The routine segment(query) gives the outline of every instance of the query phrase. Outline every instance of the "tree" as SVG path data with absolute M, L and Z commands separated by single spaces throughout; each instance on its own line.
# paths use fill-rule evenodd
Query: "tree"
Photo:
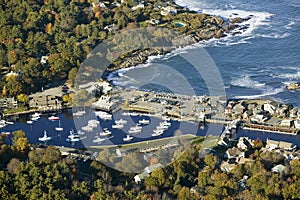
M 207 165 L 212 169 L 214 169 L 216 164 L 217 164 L 218 160 L 217 157 L 212 155 L 213 154 L 207 154 L 209 155 L 205 155 L 204 160 L 205 164 Z
M 7 167 L 8 172 L 11 174 L 17 174 L 18 172 L 18 168 L 20 164 L 21 163 L 19 159 L 15 158 L 12 158 L 8 164 Z
M 29 101 L 28 96 L 25 94 L 21 94 L 17 96 L 17 100 L 23 104 L 23 105 L 27 105 Z
M 49 163 L 53 163 L 58 162 L 61 158 L 61 154 L 59 150 L 56 147 L 52 146 L 48 146 L 46 150 L 42 160 L 44 161 L 42 162 L 49 164 Z
M 72 88 L 74 86 L 75 80 L 77 75 L 78 69 L 74 67 L 75 68 L 72 68 L 69 72 L 68 76 L 69 82 Z
M 194 196 L 195 195 L 192 195 L 189 188 L 187 187 L 182 187 L 178 194 L 178 199 L 181 200 L 191 200 L 195 199 Z
M 6 82 L 3 88 L 3 95 L 8 96 L 16 96 L 21 93 L 23 88 L 22 85 L 15 75 L 11 75 L 6 77 Z

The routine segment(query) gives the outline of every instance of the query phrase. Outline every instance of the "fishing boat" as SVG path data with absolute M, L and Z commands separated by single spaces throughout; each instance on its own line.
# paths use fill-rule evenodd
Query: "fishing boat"
M 104 131 L 99 133 L 100 136 L 108 136 L 112 134 L 113 133 L 106 128 L 104 128 Z
M 125 135 L 127 136 L 123 138 L 124 143 L 125 142 L 128 142 L 132 140 L 133 138 L 133 137 L 129 135 Z
M 123 125 L 127 124 L 127 121 L 121 118 L 121 119 L 115 121 L 116 124 L 119 124 Z
M 61 124 L 59 119 L 59 126 L 54 128 L 56 129 L 54 130 L 59 131 L 63 131 L 63 127 L 61 127 Z
M 171 123 L 167 121 L 162 121 L 164 122 L 160 122 L 160 125 L 171 126 Z
M 70 130 L 69 133 L 68 138 L 67 136 L 66 142 L 76 142 L 80 141 L 80 138 L 78 134 L 75 134 L 73 130 Z
M 47 136 L 46 130 L 44 130 L 44 134 L 43 137 L 39 137 L 38 140 L 43 142 L 51 140 L 51 137 Z
M 147 120 L 143 118 L 144 119 L 137 121 L 141 124 L 149 124 L 150 122 L 150 120 Z
M 87 126 L 92 128 L 96 128 L 98 125 L 99 124 L 93 123 L 88 123 L 88 125 Z
M 120 129 L 124 128 L 124 125 L 122 124 L 116 124 L 112 125 L 112 128 L 116 129 Z
M 11 125 L 15 124 L 13 123 L 15 122 L 7 121 L 6 120 L 6 124 Z
M 104 120 L 111 120 L 112 119 L 112 115 L 106 112 L 102 111 L 95 111 L 95 115 L 101 119 Z
M 52 121 L 56 121 L 60 119 L 58 116 L 51 116 L 47 118 L 49 119 L 48 120 Z

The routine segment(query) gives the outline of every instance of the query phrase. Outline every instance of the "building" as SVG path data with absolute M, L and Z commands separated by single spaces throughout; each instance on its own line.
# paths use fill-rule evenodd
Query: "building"
M 274 114 L 277 113 L 277 109 L 278 109 L 280 105 L 278 103 L 271 101 L 273 102 L 268 102 L 264 103 L 263 108 L 263 110 L 269 112 L 270 114 Z
M 143 172 L 139 174 L 134 177 L 134 181 L 137 183 L 142 182 L 140 181 L 144 179 L 149 176 L 150 176 L 150 173 L 154 171 L 154 170 L 162 167 L 163 166 L 159 163 L 152 165 L 145 168 Z
M 161 15 L 165 16 L 169 14 L 176 15 L 177 13 L 177 9 L 171 6 L 166 6 L 168 7 L 164 7 L 161 11 Z
M 115 104 L 114 104 L 109 96 L 102 95 L 96 103 L 95 101 L 92 105 L 93 108 L 106 111 L 111 111 L 115 108 Z
M 293 120 L 285 119 L 280 122 L 280 126 L 282 126 L 290 128 L 292 125 Z
M 52 95 L 45 95 L 47 96 L 42 96 L 32 97 L 29 101 L 29 106 L 30 108 L 47 109 L 61 109 L 62 107 L 62 100 L 60 96 Z
M 0 99 L 0 108 L 4 109 L 17 108 L 18 106 L 17 101 L 13 98 L 4 98 Z
M 284 165 L 279 164 L 279 165 L 274 166 L 271 170 L 272 172 L 282 174 L 286 168 Z
M 237 147 L 242 150 L 245 150 L 251 148 L 253 145 L 252 140 L 247 137 L 240 137 L 238 142 Z
M 297 145 L 296 145 L 292 143 L 282 141 L 278 141 L 267 139 L 266 144 L 266 148 L 268 148 L 270 150 L 279 149 L 283 149 L 289 151 L 293 151 L 297 149 Z
M 235 159 L 236 161 L 240 158 L 244 158 L 245 157 L 245 153 L 238 149 L 239 148 L 234 147 L 232 148 L 227 150 L 225 154 L 225 158 L 231 159 Z

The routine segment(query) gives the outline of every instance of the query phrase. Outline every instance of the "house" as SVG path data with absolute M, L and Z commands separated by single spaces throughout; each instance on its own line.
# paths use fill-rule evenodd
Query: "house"
M 280 164 L 275 166 L 271 169 L 272 172 L 282 174 L 282 173 L 286 168 L 284 165 Z
M 13 76 L 18 76 L 18 73 L 11 71 L 5 75 L 6 77 Z
M 227 150 L 224 156 L 226 157 L 224 158 L 232 159 L 236 159 L 236 162 L 239 158 L 243 158 L 245 157 L 245 153 L 238 149 L 239 148 L 234 147 L 232 148 Z
M 49 56 L 42 56 L 40 62 L 42 64 L 46 64 L 48 62 Z
M 269 112 L 270 114 L 274 114 L 278 112 L 277 109 L 279 108 L 280 104 L 277 103 L 272 101 L 273 102 L 268 102 L 264 103 L 263 108 L 263 110 Z
M 268 148 L 270 150 L 277 149 L 279 146 L 279 142 L 274 140 L 271 140 L 267 138 L 266 144 L 266 148 Z
M 144 179 L 149 176 L 150 176 L 150 172 L 151 173 L 156 169 L 160 168 L 163 166 L 159 163 L 152 165 L 145 168 L 144 167 L 144 171 L 143 172 L 139 174 L 134 177 L 135 182 L 137 183 L 142 182 L 140 181 Z
M 18 107 L 17 101 L 13 98 L 2 98 L 4 99 L 0 99 L 0 108 L 14 108 Z
M 131 9 L 134 11 L 140 8 L 143 9 L 145 7 L 144 3 L 140 3 L 137 5 L 132 7 Z
M 108 30 L 109 32 L 113 32 L 118 30 L 117 26 L 115 24 L 111 24 L 106 26 L 105 25 L 104 30 Z
M 106 111 L 110 111 L 114 109 L 115 107 L 115 103 L 110 100 L 112 99 L 108 96 L 102 95 L 98 100 L 98 101 L 93 103 L 92 106 L 93 108 L 102 110 Z
M 237 147 L 242 150 L 245 150 L 251 148 L 253 145 L 252 140 L 247 137 L 240 137 L 238 142 Z
M 230 142 L 228 138 L 226 137 L 222 138 L 218 143 L 218 145 L 228 147 L 230 146 Z
M 30 98 L 29 102 L 29 106 L 30 108 L 47 109 L 51 108 L 52 109 L 60 109 L 62 106 L 62 101 L 61 97 L 54 95 L 48 95 L 44 96 L 39 96 Z
M 171 6 L 166 6 L 168 7 L 164 7 L 161 11 L 161 15 L 164 16 L 168 15 L 169 14 L 176 15 L 177 13 L 177 9 Z
M 292 125 L 293 120 L 285 119 L 280 122 L 280 126 L 282 126 L 290 128 Z
M 266 144 L 266 148 L 268 148 L 270 150 L 279 149 L 277 148 L 282 149 L 289 151 L 293 151 L 296 150 L 297 147 L 298 146 L 292 143 L 282 141 L 278 141 L 267 139 Z
M 236 164 L 231 163 L 233 164 L 231 164 L 227 162 L 222 162 L 221 166 L 220 167 L 221 170 L 225 172 L 229 172 L 233 170 L 236 165 Z
M 281 141 L 280 141 L 278 145 L 279 148 L 282 149 L 289 151 L 293 151 L 297 149 L 297 145 L 296 145 L 292 143 Z
M 111 84 L 105 81 L 101 81 L 103 82 L 100 82 L 95 86 L 101 89 L 100 90 L 105 94 L 109 94 L 112 90 L 112 88 Z
M 300 120 L 294 120 L 294 126 L 296 129 L 300 129 Z

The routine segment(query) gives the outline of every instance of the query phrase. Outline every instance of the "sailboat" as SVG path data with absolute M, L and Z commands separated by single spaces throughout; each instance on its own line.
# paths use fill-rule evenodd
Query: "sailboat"
M 51 140 L 51 137 L 47 136 L 46 130 L 44 130 L 44 134 L 43 137 L 39 137 L 38 140 L 43 142 Z
M 56 129 L 54 130 L 59 131 L 63 131 L 63 127 L 61 127 L 61 124 L 59 119 L 59 126 L 54 128 Z

